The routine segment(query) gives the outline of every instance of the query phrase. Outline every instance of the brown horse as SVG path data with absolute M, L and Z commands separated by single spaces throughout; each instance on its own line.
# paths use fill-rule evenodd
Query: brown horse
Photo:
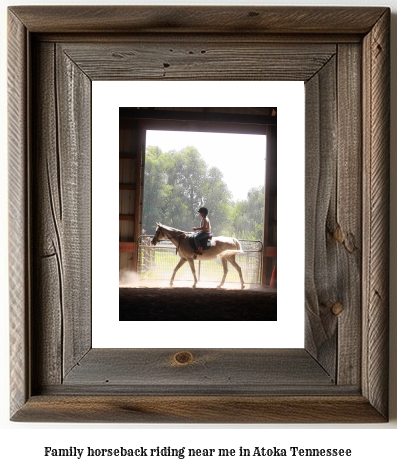
M 194 278 L 194 282 L 193 289 L 197 284 L 197 280 L 194 262 L 195 257 L 194 250 L 189 243 L 189 239 L 192 233 L 183 231 L 157 223 L 156 232 L 152 240 L 152 244 L 155 245 L 161 240 L 168 239 L 176 246 L 180 259 L 173 272 L 170 282 L 170 286 L 172 286 L 176 273 L 182 265 L 188 261 Z M 228 271 L 227 262 L 230 262 L 236 269 L 239 275 L 242 289 L 245 288 L 241 268 L 235 260 L 235 255 L 242 252 L 240 243 L 237 239 L 229 237 L 213 237 L 211 241 L 211 247 L 203 251 L 203 255 L 197 255 L 198 260 L 210 260 L 219 257 L 222 262 L 224 272 L 222 280 L 218 288 L 222 287 L 225 281 Z

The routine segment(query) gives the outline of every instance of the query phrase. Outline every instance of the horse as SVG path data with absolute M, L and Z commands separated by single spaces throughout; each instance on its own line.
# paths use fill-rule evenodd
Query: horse
M 156 232 L 151 242 L 154 247 L 160 240 L 168 239 L 176 246 L 180 259 L 173 272 L 170 282 L 170 286 L 173 286 L 174 279 L 177 272 L 181 266 L 188 262 L 190 266 L 194 279 L 194 283 L 192 287 L 195 288 L 197 284 L 197 280 L 194 262 L 196 256 L 193 249 L 190 245 L 189 240 L 192 234 L 191 232 L 187 232 L 164 225 L 157 222 Z M 240 242 L 236 238 L 220 236 L 211 238 L 211 246 L 207 249 L 203 251 L 202 255 L 198 255 L 199 259 L 204 261 L 214 259 L 218 256 L 222 262 L 224 274 L 221 283 L 216 287 L 221 288 L 225 281 L 228 271 L 227 262 L 230 262 L 235 268 L 239 274 L 241 285 L 241 289 L 245 289 L 241 268 L 235 260 L 236 254 L 243 253 Z

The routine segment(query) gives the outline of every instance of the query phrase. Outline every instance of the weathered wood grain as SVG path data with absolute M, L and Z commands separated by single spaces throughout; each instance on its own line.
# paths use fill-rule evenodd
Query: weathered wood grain
M 333 378 L 336 374 L 337 338 L 337 320 L 331 308 L 338 299 L 338 271 L 337 241 L 328 235 L 335 228 L 336 212 L 335 204 L 337 165 L 337 121 L 336 112 L 337 108 L 336 93 L 336 58 L 334 57 L 306 84 L 306 115 L 305 212 L 305 320 L 307 331 L 304 344 L 308 350 L 319 361 Z
M 59 215 L 59 223 L 62 227 L 62 234 L 64 253 L 62 268 L 64 280 L 64 339 L 63 366 L 65 375 L 91 347 L 91 176 L 91 81 L 63 52 L 62 47 L 56 47 L 55 75 L 56 110 L 59 170 L 58 183 L 64 211 Z
M 384 7 L 354 7 L 305 7 L 299 6 L 271 7 L 238 7 L 212 6 L 208 7 L 196 6 L 179 6 L 171 8 L 167 6 L 135 6 L 132 14 L 129 6 L 86 6 L 82 7 L 60 6 L 55 8 L 19 6 L 11 9 L 33 33 L 114 33 L 118 34 L 134 32 L 145 33 L 163 33 L 175 32 L 182 34 L 217 33 L 215 34 L 230 33 L 235 34 L 251 32 L 258 32 L 262 34 L 321 34 L 366 33 L 370 31 L 375 21 L 383 15 Z
M 127 44 L 64 44 L 64 52 L 93 80 L 248 80 L 262 80 L 265 74 L 267 80 L 297 80 L 306 81 L 322 67 L 336 51 L 335 44 L 309 44 L 301 45 L 292 43 L 286 44 L 263 44 L 259 49 L 257 42 L 241 43 L 236 37 L 213 39 L 208 42 L 202 41 L 197 43 L 186 38 L 183 44 L 177 43 L 166 36 L 159 42 L 154 44 L 146 40 L 131 38 Z
M 234 397 L 220 396 L 180 396 L 176 394 L 171 397 L 165 396 L 137 397 L 133 395 L 123 395 L 107 396 L 91 394 L 87 395 L 33 396 L 28 403 L 18 411 L 14 417 L 15 421 L 65 422 L 84 423 L 115 423 L 120 422 L 133 423 L 228 423 L 232 424 L 245 423 L 298 423 L 378 423 L 386 420 L 377 412 L 365 398 L 353 395 L 341 396 L 312 396 L 256 397 L 238 396 Z
M 333 228 L 331 226 L 329 235 L 336 241 L 338 281 L 333 313 L 338 322 L 338 331 L 337 384 L 359 384 L 361 375 L 362 347 L 361 330 L 362 306 L 362 276 L 362 200 L 363 196 L 362 183 L 362 116 L 361 93 L 362 55 L 360 45 L 339 45 L 337 69 L 339 86 L 337 92 L 337 152 L 336 215 Z
M 9 11 L 10 220 L 11 300 L 11 418 L 20 421 L 269 422 L 379 422 L 387 420 L 388 274 L 389 15 L 386 8 L 234 8 L 60 7 L 13 7 Z M 222 363 L 213 351 L 202 363 L 192 364 L 182 371 L 147 350 L 136 364 L 128 367 L 128 353 L 98 351 L 89 349 L 90 311 L 83 289 L 89 279 L 89 259 L 84 252 L 89 244 L 89 205 L 85 185 L 89 178 L 90 81 L 95 77 L 101 79 L 141 78 L 223 80 L 268 80 L 278 76 L 292 81 L 303 77 L 299 65 L 301 60 L 306 76 L 307 110 L 313 113 L 306 123 L 309 161 L 314 163 L 307 177 L 308 218 L 314 218 L 308 238 L 306 301 L 311 313 L 306 324 L 305 360 L 296 360 L 306 382 L 290 373 L 295 360 L 285 358 L 288 352 L 278 352 L 272 365 L 288 365 L 277 370 L 266 364 L 270 351 L 248 352 L 238 361 L 240 352 L 234 351 Z M 204 365 L 213 375 L 204 395 L 194 394 L 194 385 L 199 384 Z M 142 75 L 133 56 L 116 56 L 120 52 L 137 52 L 145 67 Z M 300 37 L 288 59 L 284 61 L 280 50 L 286 53 L 294 33 Z M 177 50 L 175 65 L 164 66 L 165 60 L 174 56 L 164 48 L 171 43 Z M 358 205 L 359 195 L 345 205 L 345 199 L 362 190 L 362 211 Z M 363 142 L 355 119 L 361 110 L 363 123 Z M 117 384 L 105 383 L 112 363 Z M 142 372 L 154 357 L 151 381 Z M 272 55 L 281 65 L 267 69 L 268 59 Z M 148 40 L 138 48 L 135 34 Z M 357 71 L 361 53 L 363 60 L 363 76 Z M 222 50 L 227 52 L 227 59 L 218 66 Z M 245 394 L 241 394 L 245 379 L 250 379 Z M 360 188 L 360 155 L 364 182 Z M 364 100 L 360 103 L 358 93 L 362 85 Z M 340 273 L 349 275 L 344 287 Z M 362 259 L 359 254 L 360 236 L 362 232 Z M 357 360 L 362 335 L 362 357 Z M 207 43 L 206 49 L 189 49 Z M 244 367 L 246 359 L 250 359 L 252 368 Z M 27 77 L 33 77 L 34 86 L 32 90 Z M 365 35 L 361 45 L 357 35 Z M 133 378 L 124 373 L 130 368 Z M 259 384 L 254 381 L 258 370 Z M 168 44 L 161 41 L 169 35 Z
M 9 176 L 8 181 L 9 191 L 9 281 L 10 327 L 10 359 L 11 363 L 10 386 L 11 391 L 10 404 L 11 415 L 15 413 L 28 399 L 30 392 L 30 382 L 29 367 L 30 357 L 29 344 L 30 286 L 30 230 L 28 188 L 30 183 L 28 165 L 29 160 L 28 123 L 27 119 L 28 107 L 27 95 L 30 84 L 26 82 L 27 72 L 26 58 L 29 46 L 26 28 L 11 12 L 8 16 L 8 37 L 9 41 L 8 58 L 8 156 Z
M 388 387 L 389 305 L 389 158 L 390 135 L 388 125 L 390 117 L 390 60 L 389 55 L 390 43 L 389 26 L 391 13 L 387 10 L 364 39 L 363 116 L 364 191 L 363 232 L 363 261 L 364 265 L 363 276 L 363 342 L 364 346 L 362 370 L 363 380 L 363 392 L 375 406 L 386 416 L 388 411 Z
M 280 395 L 285 386 L 328 386 L 334 384 L 333 379 L 324 370 L 304 349 L 266 349 L 266 361 L 264 361 L 263 349 L 239 349 L 237 353 L 234 349 L 189 349 L 189 360 L 185 363 L 178 363 L 176 354 L 187 349 L 174 349 L 94 349 L 87 354 L 64 379 L 63 385 L 77 388 L 84 385 L 113 387 L 118 386 L 126 386 L 136 393 L 143 387 L 146 393 L 168 390 L 171 385 L 186 393 L 209 391 L 213 388 L 222 388 L 224 394 L 248 391 L 258 394 L 269 386 Z
M 34 171 L 35 191 L 32 204 L 35 247 L 33 296 L 35 305 L 33 328 L 33 348 L 36 353 L 38 361 L 35 366 L 37 384 L 60 384 L 63 376 L 91 347 L 90 317 L 91 309 L 91 207 L 90 174 L 91 168 L 90 93 L 91 83 L 82 73 L 50 43 L 42 43 L 35 46 L 35 56 L 38 64 L 33 84 L 37 100 L 42 106 L 36 107 L 34 133 Z
M 34 308 L 32 316 L 35 320 L 32 324 L 32 349 L 35 354 L 32 373 L 35 380 L 34 388 L 38 384 L 60 384 L 64 373 L 62 364 L 64 317 L 65 306 L 63 261 L 64 257 L 64 242 L 62 236 L 62 203 L 58 138 L 55 81 L 55 45 L 47 43 L 35 48 L 35 55 L 39 64 L 36 70 L 35 80 L 33 84 L 34 92 L 42 106 L 35 108 L 34 123 L 34 162 L 32 174 L 36 189 L 32 197 L 34 254 L 33 259 L 33 267 L 34 279 L 32 293 Z M 46 342 L 41 342 L 44 337 Z

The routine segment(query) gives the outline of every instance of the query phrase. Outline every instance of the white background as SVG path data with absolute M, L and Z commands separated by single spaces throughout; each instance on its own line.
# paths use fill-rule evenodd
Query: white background
M 1 464 L 10 462 L 2 468 L 51 470 L 88 469 L 105 470 L 112 466 L 122 471 L 137 468 L 141 470 L 152 468 L 160 465 L 162 469 L 218 469 L 222 466 L 246 467 L 251 470 L 262 470 L 275 465 L 290 465 L 299 470 L 319 470 L 352 469 L 371 470 L 375 468 L 393 469 L 396 465 L 395 445 L 397 441 L 397 322 L 396 314 L 397 300 L 396 279 L 397 263 L 395 243 L 397 239 L 396 225 L 397 215 L 397 167 L 395 159 L 397 152 L 396 74 L 397 50 L 397 0 L 363 0 L 359 2 L 340 0 L 334 5 L 375 5 L 390 6 L 392 10 L 392 87 L 391 116 L 392 120 L 391 139 L 391 279 L 390 302 L 391 324 L 390 379 L 390 423 L 383 425 L 319 425 L 273 426 L 269 425 L 239 426 L 222 425 L 218 426 L 119 425 L 89 424 L 85 425 L 45 424 L 19 424 L 8 421 L 8 341 L 7 252 L 7 206 L 5 201 L 7 192 L 6 133 L 6 57 L 5 53 L 6 35 L 6 5 L 26 3 L 29 1 L 9 3 L 2 1 L 0 30 L 1 38 L 1 114 L 0 193 L 2 203 L 0 207 L 1 230 L 0 299 L 1 390 L 0 405 Z M 90 447 L 154 447 L 158 446 L 189 447 L 237 448 L 241 445 L 246 448 L 258 447 L 280 447 L 301 446 L 306 448 L 319 446 L 353 448 L 352 458 L 248 458 L 200 458 L 180 460 L 176 458 L 165 458 L 148 461 L 141 459 L 108 459 L 90 458 L 96 461 L 78 460 L 74 458 L 45 458 L 43 454 L 44 446 L 64 448 L 75 446 L 82 448 Z M 245 2 L 217 1 L 220 5 L 238 4 L 262 5 L 267 2 Z M 304 5 L 333 5 L 333 2 L 323 1 L 305 1 Z M 287 5 L 293 2 L 274 0 L 270 4 Z M 93 2 L 86 0 L 86 4 L 109 4 L 111 1 Z M 69 1 L 64 4 L 81 4 L 81 1 Z M 196 1 L 195 4 L 215 4 L 211 2 Z M 46 4 L 62 4 L 58 1 L 52 0 Z M 30 4 L 45 4 L 46 2 L 35 1 Z M 158 4 L 170 4 L 159 0 Z M 145 5 L 151 2 L 140 1 Z M 179 5 L 184 2 L 172 2 Z

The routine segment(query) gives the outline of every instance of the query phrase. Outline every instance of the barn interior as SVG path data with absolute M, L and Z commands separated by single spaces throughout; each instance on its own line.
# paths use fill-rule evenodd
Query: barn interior
M 277 321 L 277 109 L 272 107 L 262 108 L 119 108 L 119 262 L 120 286 L 119 321 L 154 320 L 268 320 Z M 264 187 L 265 192 L 262 245 L 260 251 L 260 271 L 257 283 L 247 284 L 243 291 L 239 285 L 226 283 L 221 290 L 215 284 L 199 283 L 195 289 L 191 289 L 191 283 L 182 282 L 170 289 L 166 280 L 156 285 L 141 281 L 139 254 L 142 237 L 144 205 L 146 132 L 150 130 L 208 132 L 266 135 L 266 167 Z

